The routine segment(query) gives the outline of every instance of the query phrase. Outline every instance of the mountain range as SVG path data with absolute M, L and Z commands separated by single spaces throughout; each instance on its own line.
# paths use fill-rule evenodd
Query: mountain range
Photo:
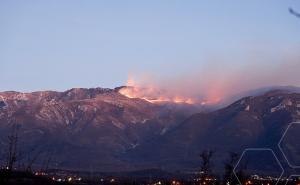
M 94 170 L 106 172 L 113 171 L 128 171 L 158 168 L 170 171 L 180 170 L 185 171 L 199 170 L 200 161 L 199 154 L 204 150 L 210 149 L 215 151 L 215 160 L 216 166 L 224 161 L 228 152 L 241 153 L 245 148 L 254 147 L 266 147 L 275 149 L 283 133 L 290 122 L 300 120 L 300 94 L 297 88 L 266 88 L 262 90 L 252 91 L 236 101 L 224 107 L 213 110 L 193 105 L 168 103 L 164 104 L 151 103 L 143 99 L 135 98 L 129 98 L 119 93 L 120 89 L 125 87 L 119 87 L 114 89 L 100 88 L 74 88 L 63 92 L 49 91 L 43 91 L 28 93 L 9 91 L 0 93 L 0 164 L 5 165 L 8 144 L 7 138 L 16 124 L 18 128 L 18 156 L 19 160 L 16 165 L 25 165 L 31 162 L 34 169 L 43 167 L 78 170 Z

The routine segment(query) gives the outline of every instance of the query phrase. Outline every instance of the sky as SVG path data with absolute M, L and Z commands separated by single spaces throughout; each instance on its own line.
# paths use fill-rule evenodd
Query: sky
M 105 87 L 112 88 L 125 84 L 129 75 L 144 83 L 150 83 L 158 84 L 162 87 L 178 89 L 190 89 L 195 86 L 199 86 L 198 91 L 202 91 L 206 86 L 219 85 L 221 89 L 252 88 L 268 85 L 300 85 L 298 77 L 300 40 L 300 19 L 292 15 L 288 11 L 289 6 L 300 11 L 300 0 L 253 0 L 249 1 L 231 0 L 222 1 L 212 0 L 178 1 L 174 0 L 128 1 L 118 1 L 114 0 L 104 1 L 80 1 L 72 0 L 30 1 L 1 0 L 0 5 L 0 91 L 14 90 L 27 92 L 41 90 L 57 90 L 61 91 L 74 87 Z

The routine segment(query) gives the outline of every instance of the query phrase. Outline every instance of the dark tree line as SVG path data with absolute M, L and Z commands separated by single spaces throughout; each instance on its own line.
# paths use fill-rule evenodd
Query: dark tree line
M 200 185 L 217 184 L 221 182 L 225 185 L 234 185 L 239 184 L 239 182 L 237 178 L 238 177 L 242 183 L 245 181 L 247 176 L 246 171 L 247 167 L 247 163 L 244 163 L 240 168 L 235 170 L 236 176 L 234 173 L 234 169 L 237 162 L 239 158 L 238 154 L 233 152 L 229 152 L 228 158 L 224 163 L 224 170 L 223 181 L 219 181 L 217 182 L 213 179 L 215 179 L 215 175 L 213 172 L 213 159 L 215 152 L 216 151 L 210 150 L 204 150 L 200 155 L 201 162 L 200 171 Z

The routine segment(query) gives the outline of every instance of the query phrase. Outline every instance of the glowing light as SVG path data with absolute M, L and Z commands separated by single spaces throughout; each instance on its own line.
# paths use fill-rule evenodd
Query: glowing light
M 72 177 L 70 177 L 67 179 L 69 183 L 70 182 L 72 181 Z
M 249 180 L 244 184 L 249 185 L 253 184 L 251 183 L 253 182 Z

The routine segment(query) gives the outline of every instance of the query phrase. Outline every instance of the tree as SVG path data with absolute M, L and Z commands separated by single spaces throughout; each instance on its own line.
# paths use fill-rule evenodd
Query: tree
M 247 178 L 248 180 L 249 174 L 247 173 L 248 163 L 250 161 L 246 160 L 244 161 L 240 161 L 239 166 L 238 170 L 237 168 L 235 172 L 241 184 L 245 184 L 243 183 L 246 182 Z
M 238 184 L 235 175 L 234 177 L 233 169 L 234 171 L 234 166 L 236 163 L 238 159 L 238 154 L 234 153 L 235 152 L 230 152 L 229 154 L 229 158 L 224 164 L 224 173 L 223 182 L 225 185 Z
M 41 169 L 40 170 L 45 172 L 47 173 L 49 166 L 50 162 L 51 163 L 54 152 L 54 151 L 50 149 L 50 146 L 48 146 L 48 148 L 44 154 L 43 161 L 41 167 Z
M 207 150 L 203 151 L 200 155 L 201 159 L 201 163 L 200 180 L 200 184 L 206 184 L 206 179 L 212 176 L 212 164 L 211 160 L 214 154 L 214 151 L 210 150 Z
M 25 170 L 29 172 L 33 171 L 32 170 L 32 167 L 33 165 L 37 160 L 40 155 L 41 155 L 42 151 L 40 150 L 36 150 L 36 152 L 32 151 L 32 156 L 29 154 L 28 153 L 27 160 L 27 165 L 25 166 Z
M 18 150 L 18 138 L 19 130 L 20 126 L 16 123 L 13 123 L 11 133 L 8 137 L 8 146 L 7 157 L 6 168 L 9 170 L 13 170 L 14 164 L 15 164 L 17 160 Z

